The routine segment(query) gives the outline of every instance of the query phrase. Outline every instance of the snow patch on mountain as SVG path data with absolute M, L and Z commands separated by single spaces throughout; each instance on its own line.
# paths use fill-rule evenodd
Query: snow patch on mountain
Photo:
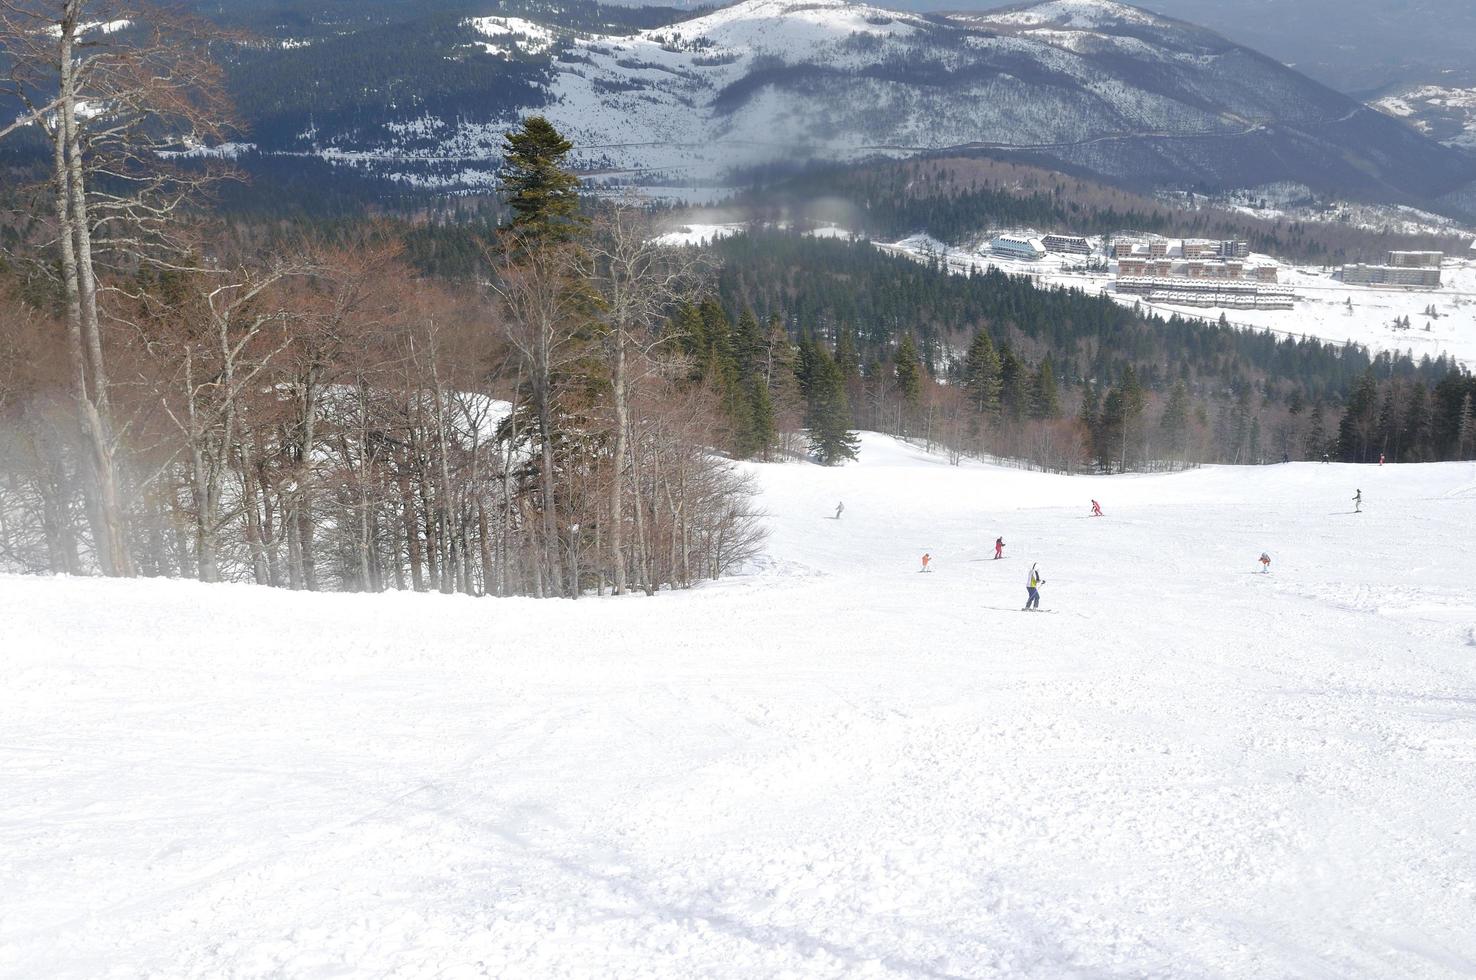
M 1476 87 L 1459 87 L 1436 85 L 1421 85 L 1379 98 L 1370 103 L 1372 107 L 1388 115 L 1404 119 L 1422 133 L 1452 146 L 1476 150 Z
M 487 16 L 467 19 L 464 24 L 486 38 L 506 40 L 505 44 L 479 42 L 483 50 L 490 54 L 505 56 L 517 51 L 533 54 L 545 52 L 556 43 L 558 35 L 547 27 L 525 19 L 516 17 Z
M 1058 25 L 1092 30 L 1129 24 L 1152 24 L 1162 20 L 1146 11 L 1110 0 L 1048 0 L 1035 5 L 991 13 L 986 16 L 997 23 L 1026 26 L 1047 25 Z

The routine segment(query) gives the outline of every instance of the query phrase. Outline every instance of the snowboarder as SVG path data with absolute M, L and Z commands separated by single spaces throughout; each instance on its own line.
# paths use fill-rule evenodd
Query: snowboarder
M 1099 503 L 1094 498 L 1091 502 L 1092 512 L 1091 516 L 1098 517 L 1103 516 L 1103 514 Z
M 1263 567 L 1263 574 L 1269 573 L 1269 567 L 1271 560 L 1268 554 L 1263 551 L 1260 556 L 1259 560 Z
M 921 558 L 921 563 L 922 565 L 921 572 L 929 572 L 930 554 L 924 553 Z
M 1002 552 L 1005 545 L 1002 536 L 996 538 L 994 559 L 998 560 L 1003 557 Z
M 839 520 L 841 516 L 844 509 L 844 505 L 843 502 L 838 502 L 835 513 L 834 519 Z
M 1037 565 L 1033 564 L 1027 580 L 1027 590 L 1028 596 L 1025 610 L 1034 609 L 1038 611 L 1040 598 L 1039 589 L 1044 583 L 1044 579 L 1040 576 Z
M 1355 503 L 1355 513 L 1361 513 L 1361 489 L 1356 489 L 1355 496 L 1352 501 Z

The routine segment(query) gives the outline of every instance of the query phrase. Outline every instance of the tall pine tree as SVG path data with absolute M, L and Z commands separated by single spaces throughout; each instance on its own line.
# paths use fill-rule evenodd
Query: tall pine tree
M 1000 358 L 987 331 L 980 329 L 975 334 L 966 355 L 963 368 L 963 387 L 970 403 L 976 412 L 994 417 L 999 414 L 1001 385 L 1000 376 Z
M 501 187 L 513 212 L 510 229 L 526 242 L 566 241 L 576 236 L 585 224 L 579 214 L 579 180 L 566 166 L 566 157 L 573 147 L 545 117 L 533 116 L 526 119 L 521 128 L 506 135 L 503 143 L 504 163 L 498 174 Z
M 811 344 L 812 358 L 811 376 L 808 388 L 808 421 L 811 447 L 816 459 L 822 464 L 827 466 L 858 457 L 859 441 L 850 428 L 851 423 L 850 410 L 841 373 L 833 358 L 819 345 Z

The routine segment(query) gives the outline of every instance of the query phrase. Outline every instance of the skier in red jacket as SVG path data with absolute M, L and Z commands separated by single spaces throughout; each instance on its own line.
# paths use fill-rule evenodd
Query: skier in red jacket
M 1092 516 L 1103 516 L 1103 514 L 1099 503 L 1095 499 L 1091 500 L 1092 512 Z
M 994 560 L 998 560 L 1002 558 L 1002 552 L 1005 545 L 1001 536 L 996 539 L 995 546 Z

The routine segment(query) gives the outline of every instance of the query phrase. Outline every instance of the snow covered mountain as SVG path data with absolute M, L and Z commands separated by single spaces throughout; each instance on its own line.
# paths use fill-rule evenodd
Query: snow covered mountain
M 1400 87 L 1371 101 L 1373 107 L 1389 115 L 1406 120 L 1419 131 L 1448 145 L 1476 152 L 1476 85 L 1428 84 L 1415 84 Z
M 687 20 L 616 34 L 567 25 L 558 13 L 539 9 L 397 27 L 400 49 L 421 53 L 398 64 L 374 63 L 375 80 L 352 77 L 364 59 L 332 68 L 335 41 L 286 47 L 252 72 L 290 78 L 306 64 L 359 91 L 392 92 L 379 111 L 328 112 L 323 106 L 277 96 L 255 138 L 265 152 L 314 154 L 414 181 L 444 184 L 484 182 L 498 156 L 499 137 L 522 113 L 543 112 L 575 140 L 587 170 L 700 173 L 789 159 L 842 159 L 962 147 L 1021 154 L 1121 180 L 1218 188 L 1294 180 L 1328 192 L 1425 205 L 1476 180 L 1476 163 L 1379 113 L 1213 33 L 1109 0 L 1057 0 L 982 14 L 927 15 L 899 12 L 849 0 L 746 0 Z M 429 90 L 447 71 L 474 69 L 485 80 L 447 92 Z

